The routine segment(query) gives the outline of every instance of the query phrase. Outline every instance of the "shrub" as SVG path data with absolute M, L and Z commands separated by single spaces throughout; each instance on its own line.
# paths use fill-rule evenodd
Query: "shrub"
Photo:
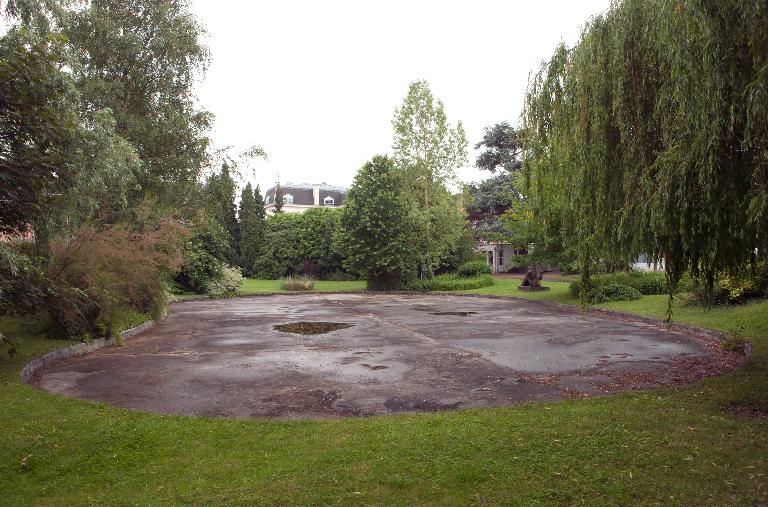
M 633 288 L 644 295 L 663 294 L 667 292 L 667 286 L 666 277 L 663 272 L 651 272 L 629 271 L 598 275 L 590 278 L 590 284 L 588 292 L 593 291 L 604 285 L 617 284 L 628 286 Z M 579 296 L 580 292 L 581 282 L 577 281 L 570 284 L 570 291 L 572 295 Z
M 477 261 L 471 261 L 460 265 L 457 272 L 460 277 L 467 278 L 473 278 L 482 275 L 491 274 L 491 269 L 485 261 L 475 260 Z
M 372 291 L 391 291 L 406 290 L 409 283 L 413 280 L 413 276 L 406 272 L 379 272 L 371 273 L 369 272 L 366 277 L 366 289 Z
M 0 316 L 7 314 L 15 315 L 35 313 L 41 309 L 50 296 L 52 283 L 46 276 L 43 262 L 24 252 L 20 243 L 0 241 Z
M 0 347 L 7 347 L 7 353 L 9 356 L 13 356 L 18 353 L 19 345 L 18 341 L 4 335 L 0 331 Z
M 221 273 L 220 277 L 210 282 L 207 288 L 207 292 L 211 298 L 225 298 L 237 295 L 243 282 L 243 277 L 239 268 L 224 264 L 221 268 Z
M 746 268 L 739 273 L 733 274 L 724 274 L 720 276 L 718 281 L 726 299 L 730 303 L 741 303 L 748 300 L 768 296 L 768 261 L 763 261 Z
M 299 215 L 282 213 L 268 218 L 267 223 L 267 231 L 260 252 L 252 268 L 255 277 L 266 279 L 276 279 L 291 275 L 300 270 L 302 266 L 302 260 L 299 254 L 298 220 Z
M 485 257 L 485 253 L 476 251 L 476 241 L 473 233 L 468 228 L 464 228 L 452 247 L 441 260 L 438 268 L 436 274 L 448 273 L 456 271 L 462 264 L 476 260 L 484 261 Z
M 96 324 L 96 331 L 99 336 L 108 336 L 120 338 L 122 331 L 139 325 L 151 319 L 158 318 L 148 313 L 139 312 L 133 309 L 125 307 L 113 308 L 108 314 L 103 315 Z
M 485 274 L 469 278 L 459 276 L 456 274 L 445 274 L 436 276 L 432 278 L 413 281 L 408 285 L 407 290 L 421 292 L 470 290 L 490 286 L 494 284 L 493 277 L 488 274 Z
M 223 276 L 223 263 L 205 250 L 196 249 L 192 250 L 188 250 L 185 255 L 185 262 L 182 266 L 176 278 L 179 283 L 185 288 L 194 292 L 201 294 L 207 293 L 211 283 L 219 279 Z
M 289 277 L 281 279 L 281 287 L 283 290 L 294 291 L 308 291 L 314 289 L 314 279 L 307 277 Z
M 651 272 L 645 273 L 635 272 L 631 272 L 626 284 L 634 288 L 644 295 L 648 295 L 663 294 L 667 292 L 667 284 L 666 275 L 662 272 Z
M 360 278 L 354 274 L 341 271 L 335 271 L 330 273 L 323 275 L 322 279 L 330 281 L 354 281 Z
M 755 298 L 768 297 L 768 262 L 761 261 L 736 273 L 719 275 L 714 281 L 711 294 L 707 294 L 704 284 L 698 280 L 694 282 L 686 302 L 690 305 L 703 305 L 740 304 Z
M 161 314 L 167 300 L 165 278 L 180 267 L 186 229 L 173 220 L 166 219 L 154 224 L 144 224 L 137 229 L 124 225 L 112 225 L 100 229 L 82 228 L 69 242 L 58 242 L 53 245 L 53 257 L 46 276 L 49 284 L 43 310 L 47 312 L 55 328 L 54 332 L 79 339 L 87 339 L 99 334 L 118 309 L 127 308 L 144 313 Z
M 618 283 L 613 282 L 599 286 L 588 293 L 586 300 L 591 303 L 603 303 L 615 301 L 621 301 L 636 300 L 641 298 L 641 293 L 633 287 Z

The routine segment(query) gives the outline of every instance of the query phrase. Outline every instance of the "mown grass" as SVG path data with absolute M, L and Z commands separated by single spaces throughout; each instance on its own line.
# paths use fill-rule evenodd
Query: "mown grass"
M 18 382 L 18 371 L 29 358 L 65 343 L 41 339 L 19 323 L 0 322 L 3 331 L 23 339 L 21 356 L 0 359 L 0 481 L 2 485 L 1 505 L 85 505 L 159 505 L 176 504 L 209 505 L 298 504 L 460 505 L 475 504 L 536 505 L 760 505 L 768 503 L 768 423 L 764 420 L 730 415 L 733 406 L 768 409 L 768 301 L 757 304 L 710 310 L 677 308 L 674 318 L 727 331 L 737 330 L 756 344 L 753 358 L 738 372 L 685 387 L 623 394 L 612 397 L 501 408 L 325 421 L 271 421 L 194 418 L 146 414 L 47 394 Z M 520 293 L 503 282 L 475 291 L 568 302 L 567 289 L 553 284 L 547 293 Z M 665 296 L 647 296 L 638 301 L 604 306 L 663 318 L 666 310 Z
M 366 281 L 330 281 L 318 280 L 314 282 L 314 286 L 311 292 L 335 292 L 362 291 L 366 289 Z M 241 295 L 278 292 L 291 292 L 284 290 L 281 286 L 281 280 L 245 279 L 240 290 Z

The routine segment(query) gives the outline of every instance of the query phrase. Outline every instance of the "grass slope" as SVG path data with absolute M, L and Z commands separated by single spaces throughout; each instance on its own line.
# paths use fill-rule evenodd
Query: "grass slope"
M 736 373 L 682 388 L 626 393 L 612 397 L 503 408 L 323 421 L 277 421 L 231 420 L 152 415 L 54 396 L 19 383 L 17 373 L 29 358 L 65 343 L 42 340 L 17 323 L 1 322 L 3 331 L 24 338 L 21 356 L 0 359 L 0 449 L 1 505 L 139 504 L 144 505 L 189 504 L 376 504 L 387 505 L 436 504 L 615 505 L 619 504 L 712 505 L 755 505 L 768 503 L 768 421 L 736 417 L 722 409 L 732 406 L 768 407 L 768 301 L 756 304 L 716 310 L 678 309 L 675 315 L 681 320 L 741 334 L 753 340 L 756 352 L 748 364 Z M 565 284 L 553 284 L 549 293 L 523 294 L 513 289 L 512 280 L 474 291 L 569 302 Z M 665 297 L 651 296 L 631 303 L 615 303 L 604 306 L 654 316 L 664 316 Z

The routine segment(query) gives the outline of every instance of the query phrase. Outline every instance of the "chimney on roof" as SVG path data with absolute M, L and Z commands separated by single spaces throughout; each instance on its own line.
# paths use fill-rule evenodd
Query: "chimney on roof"
M 315 207 L 320 205 L 320 185 L 316 184 L 313 184 L 313 197 Z

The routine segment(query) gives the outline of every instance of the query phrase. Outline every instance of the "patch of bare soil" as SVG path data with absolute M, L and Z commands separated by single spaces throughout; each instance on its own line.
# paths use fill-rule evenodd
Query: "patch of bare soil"
M 611 379 L 609 383 L 600 383 L 594 386 L 605 392 L 615 392 L 620 390 L 646 388 L 660 386 L 681 385 L 697 382 L 705 378 L 724 374 L 735 369 L 744 362 L 746 356 L 740 352 L 725 350 L 720 342 L 708 342 L 709 355 L 696 355 L 682 354 L 674 358 L 670 366 L 651 371 L 622 371 L 608 370 L 601 372 Z
M 457 409 L 463 402 L 445 403 L 433 400 L 394 397 L 388 399 L 384 402 L 384 406 L 389 410 L 393 412 L 408 412 L 413 411 L 430 412 L 434 412 Z

